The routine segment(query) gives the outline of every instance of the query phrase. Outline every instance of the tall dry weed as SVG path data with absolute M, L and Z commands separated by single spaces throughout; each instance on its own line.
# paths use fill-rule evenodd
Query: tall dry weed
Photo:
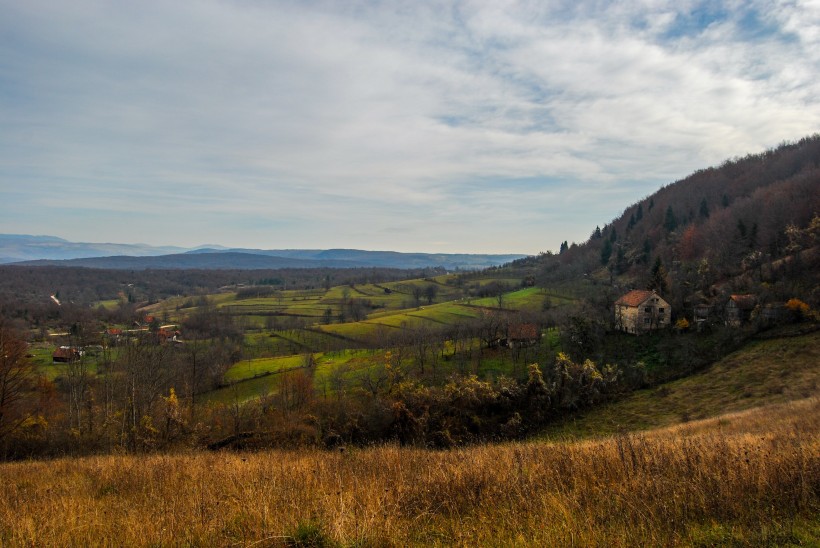
M 666 545 L 817 541 L 820 504 L 820 402 L 816 399 L 643 434 L 572 443 L 536 442 L 478 446 L 443 452 L 386 445 L 367 449 L 270 451 L 252 454 L 198 453 L 175 455 L 93 457 L 0 465 L 0 544 L 12 546 L 128 545 L 263 546 L 289 545 L 298 535 L 344 545 L 556 545 L 603 546 Z

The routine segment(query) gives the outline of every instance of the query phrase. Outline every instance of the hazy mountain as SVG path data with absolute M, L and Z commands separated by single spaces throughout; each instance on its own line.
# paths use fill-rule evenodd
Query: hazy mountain
M 478 269 L 501 265 L 526 256 L 519 254 L 448 254 L 404 253 L 392 251 L 373 251 L 350 249 L 308 250 L 291 249 L 283 250 L 235 249 L 220 250 L 204 248 L 188 252 L 188 254 L 240 253 L 320 262 L 317 266 L 327 266 L 339 264 L 344 267 L 349 266 L 383 267 L 390 268 L 416 268 L 441 267 L 449 270 L 460 269 Z
M 462 269 L 478 269 L 500 265 L 526 256 L 519 254 L 494 255 L 490 254 L 443 254 L 403 253 L 388 251 L 370 251 L 346 249 L 318 250 L 295 250 L 230 249 L 213 246 L 191 249 L 121 244 L 80 244 L 49 236 L 0 235 L 0 262 L 30 265 L 73 266 L 110 269 L 243 269 L 316 268 L 343 268 L 376 267 L 408 269 L 415 268 L 442 267 L 449 270 Z
M 116 255 L 141 256 L 153 256 L 184 252 L 191 249 L 173 246 L 152 246 L 145 244 L 89 243 L 71 242 L 61 238 L 43 235 L 28 235 L 0 234 L 0 263 L 8 263 L 41 259 L 56 260 L 97 257 L 104 257 Z

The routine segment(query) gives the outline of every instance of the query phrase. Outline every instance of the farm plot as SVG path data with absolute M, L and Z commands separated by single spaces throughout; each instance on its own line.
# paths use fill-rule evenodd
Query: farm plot
M 202 404 L 220 404 L 238 403 L 276 393 L 283 374 L 299 370 L 308 370 L 313 377 L 315 390 L 325 394 L 334 392 L 340 386 L 350 384 L 358 372 L 368 369 L 383 358 L 380 352 L 365 350 L 341 350 L 341 351 L 310 354 L 304 354 L 253 360 L 244 360 L 233 365 L 226 374 L 225 379 L 231 384 L 205 393 L 202 398 Z M 308 356 L 312 357 L 312 367 L 308 368 Z
M 295 369 L 305 365 L 305 356 L 301 355 L 294 355 L 292 356 L 270 358 L 260 358 L 248 360 L 244 360 L 233 365 L 225 374 L 225 380 L 230 383 L 280 372 Z

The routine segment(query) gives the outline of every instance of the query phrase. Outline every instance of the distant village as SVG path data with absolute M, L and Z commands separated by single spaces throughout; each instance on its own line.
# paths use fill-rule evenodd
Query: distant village
M 102 351 L 104 347 L 113 347 L 124 343 L 130 338 L 139 338 L 146 339 L 156 344 L 164 344 L 183 345 L 184 343 L 181 339 L 181 332 L 176 324 L 159 325 L 157 318 L 151 315 L 145 315 L 141 321 L 135 321 L 130 329 L 114 328 L 108 328 L 102 334 L 103 345 L 95 345 L 91 350 Z M 71 363 L 82 358 L 89 348 L 70 345 L 61 345 L 52 352 L 52 363 Z M 59 333 L 52 336 L 65 337 L 69 333 Z

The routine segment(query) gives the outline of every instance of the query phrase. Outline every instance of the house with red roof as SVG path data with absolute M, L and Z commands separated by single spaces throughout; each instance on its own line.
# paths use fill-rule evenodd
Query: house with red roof
M 528 346 L 531 346 L 537 343 L 540 337 L 540 333 L 537 325 L 530 323 L 523 323 L 510 325 L 507 330 L 507 337 L 501 340 L 501 346 L 512 348 Z
M 633 290 L 618 299 L 615 303 L 615 314 L 617 328 L 627 333 L 639 334 L 654 330 L 668 327 L 671 322 L 671 305 L 653 290 Z
M 82 357 L 82 352 L 77 348 L 65 346 L 55 349 L 52 355 L 53 363 L 71 363 L 78 360 Z

